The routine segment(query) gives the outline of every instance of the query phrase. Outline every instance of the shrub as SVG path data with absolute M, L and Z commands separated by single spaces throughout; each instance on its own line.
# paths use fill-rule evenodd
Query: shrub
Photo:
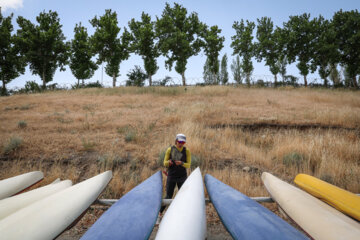
M 96 143 L 92 141 L 88 140 L 87 140 L 83 138 L 82 140 L 82 144 L 85 151 L 93 151 L 96 145 Z
M 12 136 L 4 146 L 3 149 L 4 154 L 8 154 L 14 151 L 19 148 L 22 144 L 23 142 L 22 138 L 15 136 L 13 136 L 13 138 Z
M 135 66 L 135 69 L 130 70 L 127 75 L 129 79 L 129 80 L 126 81 L 126 86 L 136 86 L 140 87 L 144 86 L 147 75 L 139 66 Z
M 296 152 L 293 152 L 288 154 L 283 157 L 283 164 L 288 167 L 295 166 L 298 168 L 300 168 L 304 162 L 305 161 L 305 157 L 302 155 Z
M 26 93 L 37 93 L 41 92 L 41 87 L 34 81 L 27 81 L 25 85 L 25 88 L 24 89 Z
M 20 121 L 19 121 L 17 125 L 19 126 L 17 127 L 22 129 L 27 127 L 27 122 L 22 120 Z

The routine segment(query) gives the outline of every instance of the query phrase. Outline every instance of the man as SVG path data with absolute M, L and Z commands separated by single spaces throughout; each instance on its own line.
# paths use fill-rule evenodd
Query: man
M 164 166 L 168 168 L 168 173 L 166 185 L 166 199 L 172 199 L 174 191 L 176 184 L 179 190 L 187 178 L 187 173 L 186 169 L 191 167 L 191 152 L 183 146 L 186 142 L 186 136 L 183 134 L 177 134 L 175 141 L 175 145 L 167 149 L 163 162 Z M 160 211 L 161 214 L 164 210 L 165 206 L 163 206 Z

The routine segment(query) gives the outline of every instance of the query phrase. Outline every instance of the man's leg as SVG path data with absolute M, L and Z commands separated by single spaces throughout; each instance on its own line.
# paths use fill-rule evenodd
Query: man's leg
M 166 195 L 165 199 L 171 199 L 173 195 L 176 184 L 176 181 L 170 180 L 172 179 L 168 177 L 167 179 L 166 186 Z M 167 206 L 162 206 L 160 210 L 160 213 L 162 213 L 166 207 Z

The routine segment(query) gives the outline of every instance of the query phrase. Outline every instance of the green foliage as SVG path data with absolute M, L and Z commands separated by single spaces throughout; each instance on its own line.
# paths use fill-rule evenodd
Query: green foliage
M 165 78 L 159 81 L 154 81 L 153 84 L 155 86 L 166 86 L 170 81 L 171 83 L 172 79 L 170 76 L 165 76 Z
M 157 72 L 158 68 L 157 64 L 156 59 L 160 54 L 158 47 L 155 43 L 156 36 L 155 29 L 155 23 L 151 21 L 151 17 L 147 14 L 143 12 L 141 18 L 142 21 L 135 21 L 133 18 L 129 23 L 129 28 L 131 29 L 132 39 L 132 48 L 134 52 L 142 57 L 144 61 L 144 66 L 146 71 L 149 78 L 149 86 L 152 86 L 152 76 Z
M 206 63 L 208 66 L 209 71 L 216 79 L 219 71 L 219 63 L 218 56 L 219 58 L 219 53 L 223 47 L 223 42 L 225 41 L 225 37 L 220 37 L 219 34 L 221 33 L 221 29 L 220 29 L 215 25 L 210 28 L 209 30 L 207 27 L 203 33 L 204 42 L 205 40 L 204 49 L 205 54 L 207 57 Z
M 185 74 L 187 62 L 190 57 L 196 55 L 200 52 L 203 42 L 199 37 L 205 28 L 205 25 L 199 21 L 197 13 L 187 14 L 187 9 L 179 4 L 175 3 L 173 9 L 167 2 L 161 18 L 157 18 L 155 30 L 159 39 L 159 45 L 160 51 L 167 59 L 165 63 L 166 68 L 170 70 L 176 61 L 175 71 L 182 75 L 183 86 L 187 85 L 186 84 Z
M 70 86 L 73 88 L 71 89 L 87 88 L 103 88 L 104 86 L 98 81 L 94 82 L 90 82 L 85 84 L 81 84 L 81 85 L 77 84 Z
M 287 36 L 286 43 L 286 54 L 290 63 L 294 62 L 296 60 L 298 61 L 297 66 L 300 72 L 300 74 L 304 76 L 304 80 L 305 88 L 307 85 L 307 76 L 311 70 L 312 74 L 316 69 L 316 66 L 310 62 L 314 57 L 315 48 L 316 28 L 315 21 L 310 21 L 310 14 L 304 14 L 299 16 L 291 16 L 288 22 L 284 23 L 284 30 Z
M 246 21 L 246 26 L 243 20 L 239 22 L 234 22 L 233 27 L 236 31 L 236 35 L 232 36 L 232 41 L 231 46 L 234 50 L 233 55 L 239 54 L 243 59 L 242 64 L 242 69 L 246 76 L 246 81 L 248 85 L 250 85 L 251 75 L 254 68 L 251 59 L 254 55 L 255 46 L 252 42 L 253 38 L 252 33 L 255 26 L 254 22 Z
M 5 144 L 3 147 L 3 153 L 5 154 L 9 154 L 14 151 L 18 149 L 22 144 L 23 142 L 22 138 L 16 136 L 12 136 Z
M 25 85 L 25 88 L 24 89 L 26 93 L 38 93 L 42 91 L 41 87 L 34 81 L 27 81 Z
M 228 59 L 226 54 L 225 53 L 221 61 L 221 68 L 219 78 L 220 82 L 224 85 L 226 85 L 227 84 L 229 80 L 229 76 L 227 68 L 227 63 Z
M 335 38 L 337 41 L 337 45 L 340 52 L 340 62 L 343 66 L 347 66 L 347 71 L 354 87 L 358 87 L 356 80 L 356 75 L 360 75 L 360 26 L 359 28 L 360 20 L 360 14 L 358 10 L 346 11 L 344 12 L 341 10 L 334 14 L 333 19 L 333 26 L 336 34 Z
M 104 15 L 99 18 L 95 16 L 90 22 L 95 29 L 94 35 L 90 38 L 94 51 L 98 54 L 98 58 L 97 63 L 100 64 L 104 62 L 106 63 L 105 71 L 107 75 L 113 78 L 113 87 L 117 86 L 116 85 L 116 79 L 120 74 L 120 64 L 123 60 L 127 60 L 130 55 L 130 49 L 131 35 L 125 27 L 123 33 L 119 39 L 118 36 L 121 29 L 118 27 L 117 14 L 110 9 L 107 9 Z
M 306 159 L 303 155 L 296 152 L 293 152 L 288 154 L 283 157 L 283 164 L 287 167 L 294 167 L 294 166 L 298 168 L 298 169 L 302 166 Z
M 74 29 L 74 38 L 71 42 L 71 51 L 70 62 L 69 66 L 73 74 L 78 80 L 78 86 L 80 80 L 90 79 L 94 74 L 95 71 L 98 67 L 91 59 L 93 56 L 92 48 L 90 44 L 90 39 L 87 32 L 87 29 L 80 24 L 78 25 L 77 23 Z M 84 86 L 84 81 L 83 84 Z
M 139 66 L 135 66 L 135 69 L 130 70 L 127 75 L 128 79 L 126 82 L 126 86 L 136 86 L 140 87 L 144 86 L 144 83 L 147 77 L 147 75 Z
M 12 33 L 13 29 L 12 20 L 13 14 L 5 18 L 2 15 L 0 10 L 0 40 L 1 38 L 0 45 L 0 77 L 2 84 L 1 95 L 7 95 L 6 84 L 10 82 L 14 79 L 18 77 L 25 72 L 26 62 L 24 56 L 20 54 L 18 41 L 17 43 L 16 38 Z
M 27 122 L 23 120 L 19 121 L 17 125 L 19 129 L 20 127 L 22 129 L 27 127 Z
M 244 73 L 242 71 L 242 63 L 241 65 L 240 57 L 237 55 L 235 59 L 234 58 L 231 65 L 231 69 L 233 76 L 234 79 L 237 84 L 242 84 L 243 79 L 244 77 Z
M 207 59 L 204 66 L 203 71 L 203 75 L 204 83 L 207 85 L 217 85 L 219 83 L 216 74 L 214 74 L 211 70 L 209 59 L 207 57 Z
M 54 74 L 58 67 L 63 71 L 65 70 L 64 66 L 67 64 L 69 44 L 65 43 L 65 37 L 61 29 L 62 27 L 57 13 L 50 11 L 47 14 L 44 10 L 36 19 L 39 25 L 35 25 L 28 20 L 20 16 L 16 19 L 19 26 L 17 33 L 17 40 L 22 53 L 26 56 L 26 60 L 30 65 L 30 69 L 33 74 L 39 75 L 43 82 L 43 87 L 45 90 L 47 83 L 53 80 Z
M 277 81 L 277 75 L 280 71 L 278 63 L 281 53 L 281 48 L 279 47 L 280 43 L 279 39 L 276 39 L 281 36 L 275 32 L 274 33 L 273 27 L 273 23 L 271 18 L 264 17 L 260 19 L 257 19 L 258 23 L 257 27 L 257 31 L 256 35 L 259 42 L 255 44 L 256 57 L 259 62 L 265 59 L 265 64 L 269 67 L 271 72 L 274 76 L 276 85 Z

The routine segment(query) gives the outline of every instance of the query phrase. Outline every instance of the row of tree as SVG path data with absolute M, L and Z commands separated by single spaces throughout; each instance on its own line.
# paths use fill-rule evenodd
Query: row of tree
M 20 16 L 16 19 L 19 27 L 15 35 L 13 31 L 12 16 L 4 17 L 0 14 L 0 77 L 3 83 L 2 90 L 6 91 L 6 84 L 24 72 L 27 64 L 33 74 L 38 75 L 42 79 L 43 87 L 52 80 L 55 72 L 59 68 L 62 72 L 67 64 L 76 78 L 83 81 L 92 77 L 99 64 L 105 63 L 105 73 L 112 77 L 114 87 L 120 74 L 120 66 L 121 62 L 128 59 L 131 53 L 139 54 L 144 62 L 144 66 L 150 87 L 152 83 L 152 76 L 158 71 L 157 58 L 161 55 L 166 57 L 165 65 L 170 71 L 175 64 L 175 71 L 182 76 L 182 84 L 186 85 L 185 73 L 188 59 L 203 50 L 207 58 L 204 70 L 204 78 L 215 82 L 219 79 L 228 79 L 228 76 L 219 76 L 219 54 L 224 45 L 225 38 L 221 35 L 221 30 L 216 25 L 210 27 L 200 21 L 197 13 L 188 13 L 186 8 L 176 3 L 172 6 L 166 2 L 162 15 L 153 21 L 149 15 L 143 12 L 140 20 L 131 19 L 128 24 L 129 31 L 125 26 L 122 32 L 118 24 L 116 11 L 106 10 L 104 16 L 95 17 L 89 21 L 95 30 L 93 35 L 89 36 L 86 28 L 80 23 L 75 26 L 73 39 L 67 43 L 57 13 L 52 11 L 40 13 L 36 19 L 37 25 Z M 360 73 L 360 15 L 357 10 L 344 12 L 341 10 L 336 12 L 331 20 L 326 20 L 321 16 L 311 19 L 309 13 L 298 16 L 290 16 L 289 21 L 284 23 L 282 27 L 275 27 L 271 19 L 266 17 L 257 20 L 256 43 L 254 38 L 255 23 L 243 20 L 234 22 L 233 27 L 236 33 L 232 38 L 231 46 L 236 59 L 232 66 L 235 81 L 243 78 L 249 84 L 253 68 L 252 58 L 265 62 L 274 76 L 276 85 L 278 73 L 285 77 L 287 64 L 296 63 L 307 87 L 307 75 L 312 72 L 318 71 L 325 84 L 330 73 L 340 64 L 345 67 L 354 87 L 358 87 L 356 78 Z M 96 62 L 92 60 L 97 56 Z

